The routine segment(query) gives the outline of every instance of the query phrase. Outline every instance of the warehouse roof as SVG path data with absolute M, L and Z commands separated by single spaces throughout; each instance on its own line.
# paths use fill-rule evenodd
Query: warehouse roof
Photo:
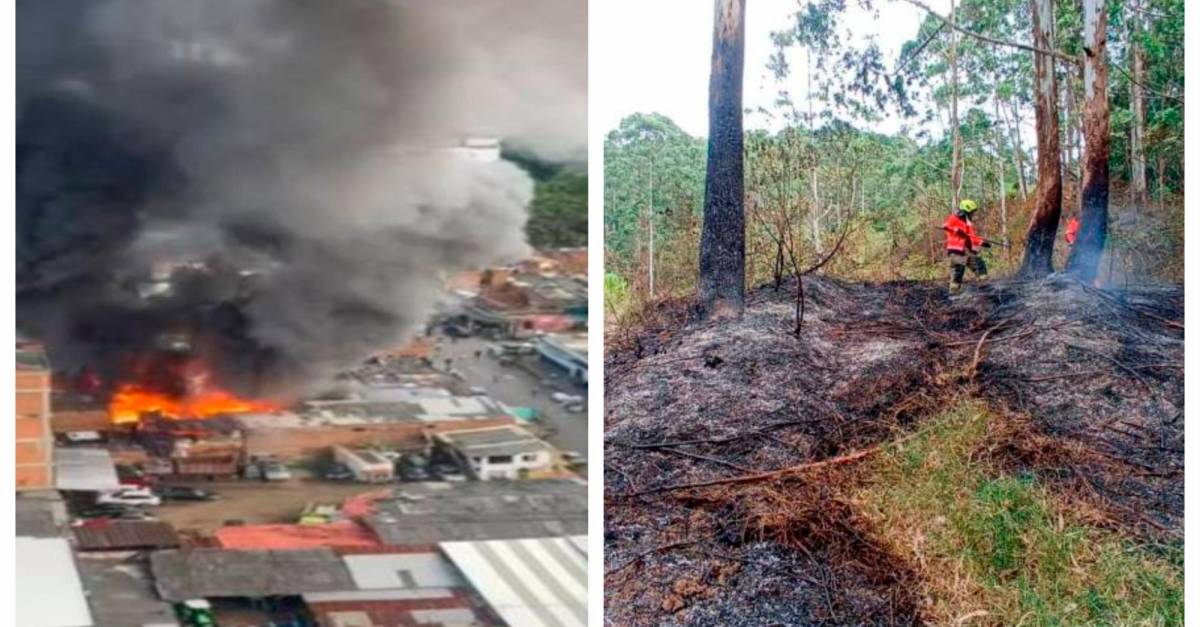
M 108 450 L 100 448 L 64 448 L 56 447 L 53 451 L 56 489 L 72 491 L 108 491 L 120 489 L 120 485 L 111 454 Z
M 472 457 L 503 455 L 515 455 L 542 452 L 554 452 L 554 447 L 518 426 L 501 426 L 488 428 L 450 431 L 437 434 L 436 437 L 465 456 Z
M 587 622 L 587 558 L 565 538 L 538 538 L 540 539 L 495 540 L 479 542 L 445 542 L 438 546 L 466 577 L 475 589 L 507 624 L 529 626 L 585 626 Z
M 384 544 L 394 545 L 423 544 L 457 540 L 479 540 L 587 534 L 587 486 L 581 482 L 572 480 L 545 480 L 541 481 L 515 481 L 413 483 L 394 490 L 391 497 L 375 501 L 374 508 L 364 519 Z
M 354 583 L 346 566 L 339 556 L 329 549 L 271 550 L 206 549 L 157 551 L 151 557 L 151 568 L 161 598 L 171 601 L 211 597 L 261 597 L 279 595 L 296 595 L 308 592 L 353 590 Z
M 90 627 L 93 623 L 76 564 L 66 540 L 61 538 L 36 538 L 16 537 L 15 564 L 20 576 L 16 578 L 16 624 L 25 627 Z
M 171 548 L 181 545 L 179 537 L 170 523 L 157 521 L 128 521 L 101 519 L 93 519 L 71 528 L 78 551 L 112 551 Z

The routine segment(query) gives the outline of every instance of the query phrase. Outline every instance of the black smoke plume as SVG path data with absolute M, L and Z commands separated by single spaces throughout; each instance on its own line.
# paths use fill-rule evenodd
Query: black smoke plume
M 518 259 L 527 252 L 523 229 L 533 185 L 510 163 L 473 161 L 443 149 L 471 136 L 495 137 L 548 158 L 581 158 L 586 130 L 586 3 L 558 0 L 337 0 L 22 0 L 17 3 L 17 252 L 18 328 L 45 341 L 56 367 L 90 366 L 118 378 L 129 356 L 159 347 L 165 334 L 190 334 L 221 385 L 260 396 L 295 392 L 370 353 L 402 341 L 424 322 L 450 272 Z M 173 290 L 156 293 L 148 278 L 171 267 Z

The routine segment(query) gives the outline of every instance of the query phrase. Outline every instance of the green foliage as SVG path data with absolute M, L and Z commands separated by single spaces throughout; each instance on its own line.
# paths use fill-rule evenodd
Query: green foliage
M 568 167 L 560 170 L 547 180 L 536 183 L 534 198 L 530 206 L 530 215 L 526 228 L 531 244 L 537 247 L 565 247 L 586 246 L 588 218 L 587 205 L 587 173 L 580 168 Z
M 636 114 L 623 119 L 618 128 L 607 135 L 604 147 L 605 181 L 605 227 L 606 249 L 622 258 L 629 259 L 637 253 L 639 233 L 647 230 L 651 219 L 664 240 L 670 240 L 670 217 L 675 213 L 697 214 L 702 210 L 706 156 L 706 144 L 703 139 L 691 137 L 668 118 L 659 114 Z
M 992 417 L 985 406 L 967 403 L 951 409 L 927 424 L 919 437 L 884 452 L 872 465 L 869 484 L 859 499 L 889 543 L 924 567 L 933 616 L 949 621 L 973 611 L 987 611 L 987 623 L 1047 625 L 1120 624 L 1181 625 L 1183 616 L 1183 573 L 1179 546 L 1148 550 L 1114 533 L 1091 527 L 1073 518 L 1073 511 L 1031 475 L 1015 476 L 1000 474 L 978 461 L 977 451 L 984 445 Z
M 587 182 L 586 165 L 577 163 L 564 163 L 545 160 L 526 150 L 504 145 L 500 157 L 524 169 L 535 182 L 534 197 L 530 205 L 526 232 L 531 244 L 536 247 L 574 247 L 587 245 Z

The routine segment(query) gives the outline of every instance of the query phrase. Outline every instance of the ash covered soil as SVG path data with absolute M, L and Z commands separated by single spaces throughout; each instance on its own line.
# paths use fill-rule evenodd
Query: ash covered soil
M 1148 286 L 1117 291 L 1093 289 L 1069 278 L 1054 276 L 1036 282 L 1001 281 L 973 286 L 952 301 L 941 284 L 914 282 L 852 284 L 825 277 L 806 277 L 804 322 L 799 339 L 793 336 L 795 283 L 750 292 L 744 317 L 735 322 L 695 323 L 685 302 L 666 302 L 650 313 L 645 327 L 609 339 L 605 370 L 606 616 L 613 625 L 909 624 L 922 622 L 912 582 L 918 573 L 872 541 L 870 529 L 833 489 L 860 453 L 914 431 L 923 418 L 967 398 L 981 398 L 1023 426 L 985 452 L 998 467 L 1036 474 L 1050 485 L 1103 511 L 1111 525 L 1135 536 L 1182 537 L 1183 504 L 1183 286 Z M 768 473 L 802 464 L 803 472 Z

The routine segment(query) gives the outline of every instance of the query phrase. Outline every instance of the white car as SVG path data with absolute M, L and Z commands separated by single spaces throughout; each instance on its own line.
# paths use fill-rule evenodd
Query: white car
M 161 505 L 161 498 L 147 489 L 141 488 L 129 488 L 101 494 L 97 499 L 97 504 L 112 505 L 120 505 L 150 507 L 155 507 Z
M 582 396 L 572 395 L 560 392 L 556 392 L 551 395 L 552 400 L 564 405 L 585 403 L 585 400 Z

